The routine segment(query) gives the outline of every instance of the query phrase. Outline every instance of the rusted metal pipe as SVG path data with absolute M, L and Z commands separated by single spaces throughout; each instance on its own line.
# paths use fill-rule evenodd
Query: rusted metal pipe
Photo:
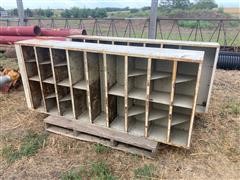
M 0 35 L 9 36 L 32 36 L 41 35 L 41 31 L 40 27 L 36 26 L 8 26 L 10 27 L 2 26 L 4 27 L 0 27 Z
M 49 28 L 41 28 L 41 35 L 44 36 L 57 36 L 66 37 L 72 35 L 87 35 L 87 33 L 85 29 L 63 29 L 59 28 L 55 29 Z
M 47 36 L 0 36 L 0 44 L 10 44 L 8 45 L 15 44 L 13 43 L 18 41 L 32 39 L 49 40 L 57 40 L 64 41 L 67 39 L 64 37 L 59 37 L 53 36 L 55 37 Z

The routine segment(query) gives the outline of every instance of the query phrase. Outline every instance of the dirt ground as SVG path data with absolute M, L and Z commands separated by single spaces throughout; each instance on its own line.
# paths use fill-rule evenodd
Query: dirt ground
M 24 157 L 10 164 L 3 155 L 0 158 L 0 175 L 1 179 L 59 179 L 62 173 L 66 172 L 74 168 L 82 167 L 87 169 L 93 163 L 99 161 L 103 161 L 110 167 L 112 174 L 120 179 L 137 179 L 134 175 L 134 170 L 145 165 L 154 165 L 154 172 L 151 179 L 238 179 L 240 176 L 240 118 L 239 110 L 240 96 L 240 71 L 231 71 L 217 70 L 214 83 L 210 107 L 208 113 L 199 115 L 196 117 L 190 150 L 186 150 L 169 146 L 163 147 L 158 153 L 155 159 L 149 159 L 137 156 L 116 150 L 112 150 L 101 153 L 97 153 L 94 148 L 94 143 L 83 142 L 58 135 L 50 134 L 44 142 L 42 147 L 34 156 Z M 8 94 L 0 94 L 1 140 L 0 151 L 6 146 L 10 144 L 16 147 L 20 147 L 21 139 L 28 130 L 40 133 L 44 132 L 43 120 L 46 116 L 42 114 L 28 110 L 26 106 L 23 89 L 20 88 Z M 16 59 L 0 60 L 0 66 L 16 66 Z

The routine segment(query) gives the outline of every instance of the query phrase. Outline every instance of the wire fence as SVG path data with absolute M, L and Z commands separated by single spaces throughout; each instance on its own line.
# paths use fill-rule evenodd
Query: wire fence
M 181 40 L 198 41 L 213 42 L 217 42 L 224 46 L 240 46 L 240 19 L 217 19 L 207 18 L 203 19 L 187 18 L 157 18 L 157 39 Z M 130 37 L 147 38 L 148 34 L 149 18 L 108 18 L 104 19 L 82 18 L 53 18 L 49 19 L 45 18 L 29 18 L 25 19 L 25 25 L 37 25 L 41 27 L 50 28 L 82 28 L 87 29 L 88 35 L 111 36 L 126 37 Z M 0 19 L 0 26 L 14 26 L 19 25 L 19 19 Z

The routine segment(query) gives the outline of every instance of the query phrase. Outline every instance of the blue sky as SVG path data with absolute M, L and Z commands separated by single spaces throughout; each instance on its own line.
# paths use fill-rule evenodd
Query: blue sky
M 23 0 L 24 6 L 24 8 L 70 8 L 74 6 L 81 8 L 85 8 L 106 7 L 127 7 L 125 6 L 132 7 L 130 8 L 137 7 L 135 8 L 146 6 L 150 6 L 151 2 L 151 0 L 135 0 L 137 1 L 129 0 Z M 215 0 L 216 4 L 217 2 L 220 7 L 222 6 L 225 7 L 240 7 L 240 0 Z M 0 6 L 6 9 L 16 8 L 16 0 L 0 0 Z M 190 0 L 193 1 L 195 0 Z

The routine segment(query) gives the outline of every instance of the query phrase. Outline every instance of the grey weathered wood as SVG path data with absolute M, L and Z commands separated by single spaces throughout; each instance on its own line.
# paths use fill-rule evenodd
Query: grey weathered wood
M 115 141 L 115 140 L 110 141 L 102 138 L 83 133 L 79 133 L 78 131 L 72 131 L 68 129 L 58 127 L 45 123 L 46 131 L 65 136 L 83 141 L 98 143 L 116 150 L 118 150 L 133 154 L 141 156 L 143 156 L 153 159 L 158 150 L 157 145 L 155 150 L 148 150 L 136 147 Z
M 24 26 L 25 25 L 24 21 L 25 17 L 24 12 L 23 4 L 22 0 L 16 0 L 17 4 L 18 12 L 19 21 L 19 25 Z
M 171 87 L 170 100 L 169 110 L 168 119 L 167 137 L 166 141 L 169 143 L 170 141 L 170 135 L 172 122 L 173 114 L 173 104 L 175 92 L 176 74 L 177 74 L 177 63 L 176 60 L 173 64 L 172 77 Z
M 23 85 L 25 94 L 25 96 L 28 108 L 30 109 L 34 109 L 32 102 L 32 99 L 31 92 L 29 84 L 28 79 L 26 72 L 26 69 L 24 59 L 22 52 L 21 46 L 19 45 L 15 45 L 16 53 L 18 61 L 18 63 L 21 75 Z
M 27 70 L 23 71 L 23 75 L 30 76 L 26 80 L 30 87 L 29 88 L 32 98 L 33 109 L 53 115 L 54 112 L 60 112 L 56 115 L 63 116 L 65 119 L 55 118 L 47 123 L 80 132 L 83 132 L 124 143 L 146 148 L 148 141 L 161 142 L 177 146 L 188 147 L 188 136 L 192 128 L 193 120 L 195 112 L 198 87 L 193 83 L 197 81 L 199 87 L 200 69 L 196 68 L 203 62 L 203 52 L 199 52 L 191 50 L 183 50 L 159 49 L 160 53 L 155 53 L 157 48 L 139 47 L 132 47 L 98 44 L 65 42 L 53 41 L 43 42 L 32 40 L 33 44 L 27 44 L 29 48 L 34 47 L 38 48 L 41 47 L 50 48 L 51 64 L 43 64 L 50 67 L 53 75 L 52 82 L 45 83 L 48 93 L 40 87 L 42 80 L 41 72 L 38 69 L 40 65 L 35 67 L 30 66 Z M 52 100 L 56 102 L 50 102 L 51 108 L 58 107 L 58 110 L 54 109 L 47 112 L 38 108 L 43 106 L 39 103 L 42 96 L 42 92 L 47 101 Z M 25 48 L 23 56 L 23 64 L 29 66 L 30 61 L 34 63 L 33 56 L 25 53 L 30 49 L 23 44 Z M 55 71 L 60 63 L 66 74 L 62 77 L 59 70 L 56 74 Z M 189 123 L 191 128 L 178 126 L 179 123 Z M 85 80 L 86 88 L 79 84 L 75 87 L 75 83 Z M 189 59 L 194 54 L 202 55 L 195 60 Z M 46 62 L 41 59 L 45 57 L 44 52 L 39 50 L 39 53 L 43 52 L 40 62 Z M 184 57 L 177 54 L 176 51 L 184 53 Z M 169 109 L 169 119 L 167 119 L 167 109 Z M 64 84 L 62 80 L 67 77 L 68 79 Z M 175 83 L 180 86 L 175 89 Z M 173 116 L 182 119 L 172 119 Z M 81 61 L 83 61 L 82 65 L 78 66 Z M 177 116 L 181 112 L 183 116 Z M 171 131 L 171 126 L 175 126 Z M 22 43 L 29 42 L 31 41 L 24 41 Z M 190 71 L 186 71 L 189 67 Z M 170 75 L 172 72 L 172 80 Z M 181 109 L 186 108 L 182 112 Z M 56 44 L 49 44 L 59 42 Z M 172 109 L 174 105 L 174 112 Z
M 150 91 L 151 75 L 152 70 L 151 72 L 152 64 L 152 59 L 149 58 L 148 61 L 147 70 L 147 74 L 146 89 L 146 95 L 145 99 L 146 97 L 145 106 L 145 125 L 144 129 L 145 131 L 144 133 L 145 137 L 148 137 L 149 123 L 149 105 Z
M 146 139 L 143 137 L 139 137 L 133 136 L 123 132 L 119 132 L 112 130 L 112 129 L 101 126 L 97 126 L 93 124 L 89 123 L 80 123 L 77 121 L 68 120 L 62 117 L 50 116 L 44 119 L 44 122 L 50 124 L 70 129 L 89 134 L 109 139 L 113 139 L 119 142 L 123 142 L 124 143 L 129 144 L 146 149 L 153 150 L 157 147 L 158 143 L 154 141 Z
M 148 38 L 150 39 L 154 39 L 156 38 L 157 22 L 157 16 L 158 4 L 158 0 L 152 0 L 151 3 L 150 19 L 148 33 Z
M 135 56 L 139 57 L 148 58 L 167 59 L 173 61 L 180 61 L 193 62 L 197 63 L 201 62 L 204 56 L 204 53 L 200 51 L 179 50 L 179 49 L 174 50 L 165 48 L 163 49 L 159 49 L 157 52 L 155 48 L 138 47 L 130 46 L 131 47 L 121 46 L 121 47 L 105 44 L 83 43 L 66 41 L 62 41 L 46 40 L 44 41 L 33 39 L 30 40 L 20 41 L 16 43 L 19 44 L 23 44 L 31 46 L 50 47 L 60 49 L 76 50 L 80 51 L 84 51 L 102 53 L 104 52 L 108 54 L 113 54 L 121 56 L 124 56 L 128 54 L 131 54 L 131 56 Z
M 122 45 L 130 45 L 133 43 L 145 43 L 147 46 L 152 45 L 157 45 L 155 48 L 160 45 L 160 48 L 166 48 L 166 46 L 175 46 L 174 50 L 175 49 L 178 49 L 181 45 L 181 49 L 190 49 L 204 51 L 205 53 L 203 65 L 203 72 L 200 81 L 200 87 L 198 95 L 197 106 L 196 111 L 201 113 L 206 112 L 207 112 L 210 100 L 214 75 L 216 67 L 218 56 L 219 49 L 220 45 L 218 43 L 212 42 L 203 42 L 187 41 L 165 40 L 148 39 L 132 38 L 112 37 L 96 36 L 74 35 L 69 37 L 71 38 L 69 39 L 100 39 L 105 41 L 109 41 L 122 42 Z
M 193 127 L 194 119 L 196 108 L 196 106 L 197 96 L 200 84 L 200 80 L 202 69 L 202 64 L 199 64 L 199 68 L 198 70 L 196 83 L 194 95 L 193 102 L 192 112 L 191 114 L 190 125 L 188 135 L 187 146 L 189 149 L 190 145 L 192 132 Z

